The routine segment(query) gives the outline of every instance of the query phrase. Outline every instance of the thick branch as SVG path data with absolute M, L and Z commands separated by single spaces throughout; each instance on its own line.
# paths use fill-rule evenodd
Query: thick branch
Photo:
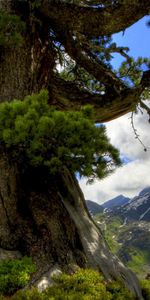
M 79 110 L 85 105 L 89 104 L 93 105 L 95 118 L 95 122 L 107 122 L 119 117 L 129 112 L 134 111 L 137 105 L 140 101 L 140 95 L 142 91 L 141 88 L 127 89 L 119 95 L 112 97 L 114 98 L 104 95 L 93 94 L 87 91 L 80 90 L 74 83 L 68 81 L 68 82 L 64 80 L 57 76 L 55 76 L 52 81 L 52 83 L 49 87 L 51 99 L 54 99 L 52 105 L 56 106 L 63 110 Z
M 150 1 L 144 0 L 133 0 L 135 1 L 127 0 L 121 1 L 121 3 L 114 6 L 109 6 L 105 8 L 80 7 L 76 5 L 63 2 L 58 3 L 58 1 L 44 0 L 41 8 L 41 12 L 47 17 L 49 17 L 53 26 L 57 27 L 57 24 L 61 25 L 64 30 L 69 27 L 71 31 L 83 33 L 87 36 L 110 35 L 117 32 L 123 31 L 146 15 L 148 15 L 150 11 Z

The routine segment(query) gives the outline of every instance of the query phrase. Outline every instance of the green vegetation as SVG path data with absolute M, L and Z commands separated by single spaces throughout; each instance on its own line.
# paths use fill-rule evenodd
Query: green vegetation
M 117 241 L 117 237 L 119 228 L 122 224 L 122 220 L 118 217 L 112 217 L 111 219 L 107 218 L 105 214 L 101 213 L 94 216 L 94 218 L 95 220 L 100 222 L 101 224 L 100 226 L 103 231 L 104 236 L 108 243 L 110 248 L 113 253 L 117 254 L 117 253 L 120 248 L 120 246 L 118 242 Z
M 47 289 L 41 293 L 35 288 L 30 289 L 22 290 L 21 289 L 26 286 L 30 279 L 32 273 L 36 272 L 36 268 L 31 259 L 32 258 L 24 257 L 23 259 L 11 260 L 5 260 L 0 262 L 0 300 L 5 300 L 9 299 L 14 300 L 79 300 L 77 299 L 86 300 L 134 300 L 134 296 L 123 286 L 121 282 L 117 281 L 109 283 L 106 283 L 102 274 L 90 269 L 83 270 L 83 269 L 78 270 L 77 272 L 71 275 L 63 274 L 59 276 L 54 276 L 53 279 L 55 284 Z M 145 300 L 150 300 L 150 283 L 148 279 L 141 281 L 142 292 Z
M 24 287 L 28 282 L 32 273 L 36 271 L 36 268 L 32 261 L 30 257 L 25 257 L 20 260 L 4 260 L 0 261 L 0 294 L 4 294 L 10 295 L 17 291 L 19 289 Z
M 11 157 L 27 167 L 28 164 L 35 167 L 42 166 L 48 167 L 51 173 L 57 173 L 62 166 L 66 166 L 73 172 L 79 172 L 81 176 L 84 175 L 94 179 L 95 177 L 102 178 L 112 171 L 113 171 L 115 165 L 119 165 L 120 161 L 119 157 L 118 150 L 111 145 L 106 135 L 105 127 L 103 126 L 96 127 L 93 120 L 93 116 L 92 107 L 88 105 L 79 112 L 61 112 L 49 107 L 48 102 L 48 92 L 44 90 L 37 94 L 26 97 L 24 101 L 16 100 L 10 103 L 5 102 L 0 105 L 0 140 L 1 144 L 8 154 L 11 153 Z
M 127 289 L 123 287 L 121 283 L 117 282 L 106 284 L 102 275 L 95 271 L 91 270 L 81 270 L 76 273 L 72 275 L 63 274 L 59 277 L 54 277 L 55 285 L 50 287 L 46 290 L 44 292 L 40 293 L 34 288 L 30 290 L 19 291 L 11 297 L 11 300 L 79 300 L 77 299 L 86 300 L 134 300 L 133 296 Z M 5 300 L 8 298 L 1 296 L 0 300 Z
M 145 280 L 147 279 L 141 281 L 141 283 L 142 293 L 145 300 L 150 300 L 150 280 Z
M 104 233 L 104 235 L 110 247 L 112 252 L 116 254 L 120 247 L 120 246 L 116 240 L 116 237 L 118 232 L 118 228 L 121 226 L 122 222 L 120 218 L 118 217 L 116 218 L 112 218 L 110 222 L 107 223 L 107 229 Z
M 143 73 L 143 69 L 144 67 L 149 68 L 150 66 L 150 61 L 148 58 L 138 57 L 139 58 L 135 60 L 133 57 L 130 57 L 130 58 L 122 63 L 120 67 L 117 75 L 121 78 L 126 82 L 126 84 L 130 86 L 131 84 L 135 86 L 138 86 L 141 80 L 142 75 Z M 142 94 L 145 95 L 146 97 L 146 94 Z
M 135 272 L 140 275 L 144 272 L 145 272 L 145 267 L 146 263 L 148 265 L 150 259 L 149 255 L 149 251 L 140 251 L 139 249 L 133 248 L 129 248 L 129 254 L 131 258 L 129 262 L 127 264 L 128 267 L 130 268 Z
M 142 250 L 141 241 L 142 238 L 142 243 L 146 243 L 148 237 L 147 236 L 147 230 L 146 232 L 138 241 L 136 235 L 136 224 L 134 223 L 129 224 L 125 226 L 121 226 L 123 225 L 123 221 L 118 217 L 109 217 L 104 214 L 97 214 L 94 218 L 95 220 L 100 222 L 101 224 L 100 226 L 103 231 L 104 236 L 112 252 L 118 256 L 128 268 L 132 269 L 140 278 L 144 277 L 148 271 L 147 266 L 149 265 L 150 261 L 150 255 L 148 246 L 143 249 Z M 135 232 L 132 237 L 131 239 L 131 236 L 130 238 L 131 232 Z

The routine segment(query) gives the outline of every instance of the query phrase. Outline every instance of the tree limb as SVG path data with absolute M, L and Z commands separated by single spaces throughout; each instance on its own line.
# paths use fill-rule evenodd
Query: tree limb
M 119 3 L 115 5 L 110 5 L 107 7 L 99 7 L 95 8 L 91 7 L 80 6 L 73 4 L 67 3 L 67 1 L 44 0 L 40 9 L 41 13 L 43 13 L 45 17 L 48 17 L 53 25 L 57 28 L 58 24 L 62 26 L 64 31 L 69 25 L 69 29 L 75 32 L 79 32 L 89 37 L 101 35 L 110 35 L 124 30 L 139 20 L 150 12 L 150 1 L 144 0 L 133 0 L 135 1 L 127 0 L 123 0 Z
M 91 104 L 94 110 L 95 122 L 98 123 L 107 122 L 119 117 L 129 112 L 134 111 L 136 107 L 140 100 L 140 95 L 142 91 L 141 88 L 137 88 L 127 89 L 123 91 L 120 95 L 117 95 L 112 98 L 109 97 L 109 95 L 100 95 L 92 93 L 79 89 L 75 83 L 64 80 L 57 75 L 55 75 L 49 88 L 50 95 L 50 99 L 55 99 L 50 104 L 55 106 L 63 110 L 80 110 L 84 105 Z

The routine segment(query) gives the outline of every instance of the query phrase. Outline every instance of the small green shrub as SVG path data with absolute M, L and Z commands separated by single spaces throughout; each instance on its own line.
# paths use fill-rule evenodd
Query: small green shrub
M 21 259 L 11 260 L 4 260 L 0 262 L 0 294 L 8 295 L 12 294 L 20 288 L 24 287 L 28 282 L 30 278 L 30 275 L 36 270 L 35 266 L 32 261 L 31 258 L 25 257 Z
M 107 300 L 111 299 L 110 294 L 111 293 L 107 292 L 106 287 L 103 283 L 103 278 L 98 272 L 91 270 L 82 270 L 81 268 L 81 270 L 74 274 L 70 276 L 70 275 L 63 274 L 59 277 L 55 277 L 54 279 L 57 284 L 58 285 L 52 287 L 47 290 L 46 295 L 51 296 L 55 295 L 55 299 L 68 299 L 72 300 L 79 299 L 91 299 L 96 300 L 100 299 L 103 300 Z
M 96 127 L 93 120 L 93 113 L 92 108 L 88 106 L 83 108 L 80 112 L 72 112 L 74 111 L 62 112 L 51 108 L 48 104 L 48 92 L 44 90 L 37 94 L 27 97 L 22 101 L 16 100 L 9 103 L 7 102 L 0 104 L 0 143 L 7 152 L 18 162 L 22 163 L 22 166 L 26 167 L 29 165 L 33 167 L 45 167 L 49 169 L 52 174 L 56 173 L 64 166 L 68 167 L 73 172 L 79 172 L 82 177 L 82 175 L 92 178 L 97 177 L 102 178 L 112 171 L 120 162 L 118 150 L 111 145 L 106 135 L 106 130 L 104 126 Z
M 145 300 L 150 300 L 150 280 L 145 280 L 147 279 L 141 281 L 141 283 L 142 293 Z
M 92 270 L 84 270 L 80 269 L 79 271 L 72 275 L 63 274 L 59 277 L 53 277 L 54 281 L 55 281 L 55 285 L 50 287 L 46 290 L 44 292 L 40 293 L 34 288 L 30 290 L 21 290 L 19 291 L 11 297 L 11 300 L 135 300 L 134 296 L 125 288 L 123 286 L 120 282 L 114 282 L 107 284 L 104 280 L 103 276 L 97 272 Z M 7 300 L 7 298 L 2 298 L 1 300 Z
M 103 282 L 103 277 L 98 273 L 92 270 L 80 270 L 80 271 L 72 275 L 63 274 L 59 277 L 55 277 L 53 278 L 56 284 L 48 289 L 42 293 L 38 293 L 36 289 L 33 289 L 29 291 L 18 291 L 10 300 L 80 300 L 111 300 L 111 294 L 106 290 L 106 286 Z
M 114 282 L 108 284 L 107 287 L 107 291 L 109 291 L 111 293 L 112 297 L 111 299 L 114 300 L 134 300 L 135 298 L 131 292 L 126 288 L 124 287 L 122 283 L 118 281 L 114 281 Z
M 54 298 L 46 298 L 44 294 L 44 293 L 37 292 L 39 291 L 35 288 L 30 289 L 32 290 L 27 290 L 25 291 L 21 290 L 19 291 L 11 297 L 11 300 L 54 300 Z M 3 299 L 1 300 L 5 300 L 7 299 Z
M 104 283 L 104 279 L 99 273 L 92 270 L 80 270 L 80 271 L 72 275 L 63 274 L 59 277 L 55 277 L 53 278 L 56 283 L 56 285 L 49 288 L 44 292 L 40 294 L 35 290 L 29 291 L 24 294 L 21 290 L 11 299 L 14 300 L 36 300 L 34 299 L 41 300 L 79 300 L 77 299 L 84 300 L 133 300 L 133 295 L 118 282 L 114 282 L 108 285 Z

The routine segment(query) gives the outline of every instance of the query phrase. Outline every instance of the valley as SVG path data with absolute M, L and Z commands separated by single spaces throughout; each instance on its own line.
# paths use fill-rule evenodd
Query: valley
M 150 187 L 147 187 L 140 192 L 138 196 L 136 196 L 132 199 L 127 198 L 122 195 L 108 201 L 101 205 L 97 204 L 95 207 L 95 203 L 90 202 L 90 208 L 89 210 L 94 219 L 103 232 L 106 240 L 109 245 L 111 249 L 121 260 L 127 266 L 133 270 L 137 274 L 139 278 L 145 278 L 148 273 L 150 273 Z M 87 205 L 89 209 L 89 201 Z M 97 206 L 97 211 L 95 209 Z

